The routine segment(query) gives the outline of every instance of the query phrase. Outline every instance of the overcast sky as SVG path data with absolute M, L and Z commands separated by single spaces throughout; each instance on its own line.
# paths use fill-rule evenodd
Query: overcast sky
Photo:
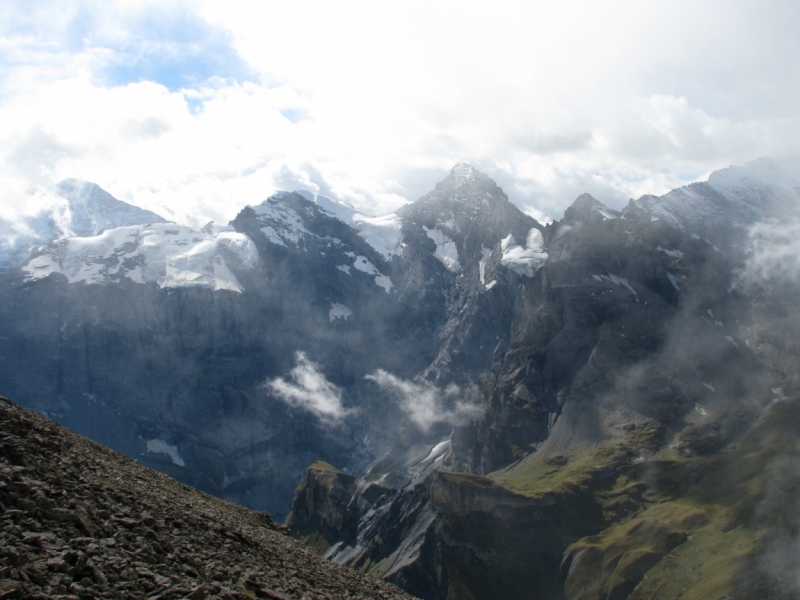
M 659 193 L 706 177 L 713 170 L 768 155 L 796 154 L 800 137 L 800 3 L 795 1 L 541 2 L 331 2 L 227 0 L 136 1 L 8 0 L 0 3 L 0 203 L 5 216 L 31 208 L 44 189 L 67 176 L 94 181 L 119 198 L 185 223 L 227 222 L 246 204 L 258 203 L 279 188 L 316 190 L 374 214 L 387 213 L 429 191 L 456 162 L 466 161 L 495 179 L 516 204 L 537 218 L 558 218 L 577 195 L 587 191 L 616 208 L 644 193 Z

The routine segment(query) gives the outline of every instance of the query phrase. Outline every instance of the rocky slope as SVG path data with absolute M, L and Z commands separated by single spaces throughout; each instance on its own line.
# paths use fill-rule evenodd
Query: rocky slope
M 193 490 L 16 405 L 0 397 L 0 598 L 191 598 L 270 598 L 276 600 L 294 598 L 410 598 L 395 587 L 327 562 L 288 537 L 267 513 L 254 512 Z

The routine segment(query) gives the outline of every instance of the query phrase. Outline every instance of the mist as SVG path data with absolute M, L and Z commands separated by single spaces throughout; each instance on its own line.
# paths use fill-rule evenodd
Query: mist
M 296 365 L 290 372 L 287 378 L 277 378 L 265 383 L 265 387 L 273 393 L 278 398 L 290 406 L 304 410 L 314 415 L 322 422 L 328 424 L 336 424 L 340 422 L 347 416 L 354 413 L 355 409 L 345 408 L 342 402 L 343 390 L 326 379 L 318 364 L 310 360 L 304 352 L 298 350 L 295 354 Z
M 401 379 L 381 369 L 369 374 L 365 379 L 372 381 L 396 398 L 400 407 L 416 427 L 423 431 L 427 431 L 434 425 L 442 423 L 457 425 L 476 417 L 480 411 L 480 406 L 469 400 L 470 394 L 464 393 L 460 387 L 453 383 L 442 389 L 427 382 L 417 382 Z
M 742 283 L 746 285 L 756 285 L 766 288 L 777 285 L 796 283 L 800 277 L 800 220 L 794 219 L 786 221 L 773 220 L 756 223 L 748 231 L 748 247 L 745 265 L 740 277 Z
M 11 261 L 25 259 L 33 246 L 45 243 L 53 239 L 68 237 L 74 234 L 71 227 L 71 213 L 68 200 L 48 188 L 36 190 L 29 194 L 19 195 L 16 199 L 0 217 L 0 266 L 7 264 Z

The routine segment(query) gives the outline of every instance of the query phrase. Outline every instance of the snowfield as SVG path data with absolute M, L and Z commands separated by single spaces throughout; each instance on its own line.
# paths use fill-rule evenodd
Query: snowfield
M 196 287 L 242 292 L 243 288 L 232 271 L 230 265 L 255 266 L 258 261 L 257 249 L 246 235 L 234 231 L 232 227 L 211 225 L 200 230 L 186 226 L 167 223 L 145 226 L 119 227 L 92 237 L 75 237 L 56 241 L 42 248 L 23 268 L 29 280 L 41 279 L 55 273 L 64 275 L 70 283 L 104 284 L 120 281 L 123 277 L 140 284 L 155 282 L 162 288 Z

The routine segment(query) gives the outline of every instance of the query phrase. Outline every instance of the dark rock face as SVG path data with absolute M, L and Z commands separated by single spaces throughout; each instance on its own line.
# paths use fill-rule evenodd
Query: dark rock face
M 427 598 L 446 598 L 440 593 L 441 559 L 435 536 L 437 514 L 430 504 L 430 486 L 428 482 L 402 489 L 392 488 L 376 483 L 369 484 L 337 471 L 326 464 L 314 463 L 308 470 L 305 478 L 297 490 L 287 524 L 293 536 L 300 539 L 335 562 L 348 565 L 396 584 L 412 594 Z
M 604 218 L 591 211 L 593 199 L 582 197 L 566 212 L 564 220 L 552 228 L 548 245 L 550 259 L 526 286 L 524 307 L 516 314 L 509 349 L 481 382 L 487 402 L 481 419 L 453 433 L 452 468 L 486 474 L 520 458 L 546 441 L 558 454 L 593 445 L 608 435 L 599 419 L 626 420 L 637 414 L 682 429 L 684 416 L 699 405 L 722 414 L 728 411 L 719 398 L 730 406 L 750 407 L 754 415 L 771 379 L 767 370 L 744 344 L 737 343 L 741 321 L 748 316 L 748 301 L 732 291 L 732 264 L 707 243 L 673 229 L 660 220 Z M 559 419 L 566 418 L 567 426 L 557 427 Z
M 266 513 L 257 513 L 203 494 L 151 470 L 0 398 L 0 596 L 7 598 L 60 597 L 71 598 L 188 598 L 195 600 L 211 597 L 227 599 L 264 598 L 410 598 L 395 587 L 324 561 L 289 537 Z
M 439 354 L 423 374 L 427 379 L 444 384 L 451 382 L 468 383 L 480 375 L 491 362 L 493 353 L 508 344 L 507 333 L 520 296 L 519 291 L 525 275 L 531 276 L 546 258 L 542 244 L 536 245 L 544 229 L 538 222 L 519 211 L 491 179 L 466 165 L 457 165 L 447 179 L 437 185 L 435 190 L 418 201 L 402 208 L 399 212 L 404 224 L 404 240 L 416 240 L 415 246 L 427 251 L 437 245 L 436 252 L 455 255 L 455 260 L 447 260 L 447 269 L 435 264 L 438 278 L 449 285 L 436 286 L 448 295 L 446 321 L 440 331 Z M 528 254 L 515 261 L 509 260 L 508 246 L 527 242 Z

